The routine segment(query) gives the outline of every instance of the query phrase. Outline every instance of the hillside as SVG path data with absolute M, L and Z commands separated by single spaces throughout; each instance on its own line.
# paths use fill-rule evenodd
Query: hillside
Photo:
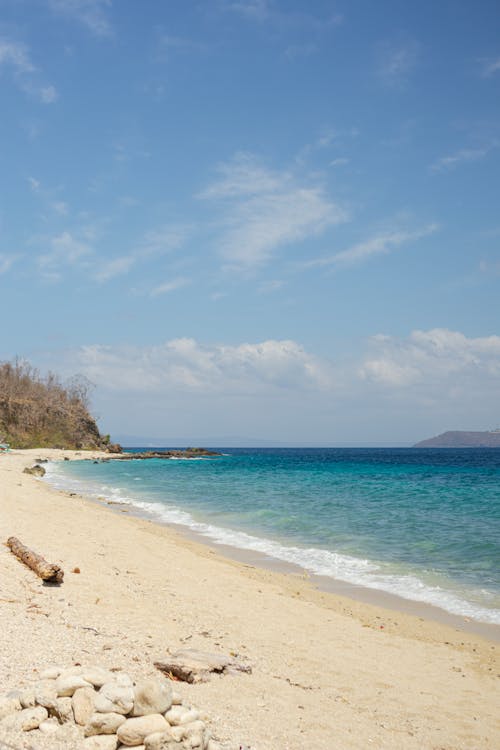
M 435 437 L 424 440 L 415 445 L 416 448 L 429 447 L 443 448 L 450 447 L 491 447 L 500 448 L 500 431 L 447 431 Z
M 117 449 L 109 444 L 109 436 L 102 436 L 93 417 L 88 412 L 88 384 L 82 379 L 74 378 L 70 383 L 63 385 L 53 373 L 43 377 L 26 362 L 0 363 L 0 442 L 7 442 L 15 448 L 47 447 L 73 449 Z

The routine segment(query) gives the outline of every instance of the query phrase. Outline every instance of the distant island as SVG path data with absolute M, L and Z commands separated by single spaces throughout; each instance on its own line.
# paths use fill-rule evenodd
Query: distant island
M 480 447 L 489 447 L 500 448 L 500 429 L 490 431 L 447 431 L 435 437 L 424 440 L 417 443 L 412 447 L 419 448 L 424 448 L 428 447 L 435 448 L 441 448 Z

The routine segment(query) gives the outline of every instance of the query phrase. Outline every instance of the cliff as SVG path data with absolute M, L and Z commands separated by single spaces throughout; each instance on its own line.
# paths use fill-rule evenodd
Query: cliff
M 490 432 L 486 431 L 482 432 L 468 431 L 447 431 L 435 437 L 427 439 L 417 443 L 414 447 L 418 448 L 427 447 L 445 448 L 450 447 L 491 447 L 500 448 L 500 431 L 496 431 Z
M 44 378 L 26 362 L 16 361 L 12 363 L 0 363 L 0 442 L 8 442 L 13 448 L 24 448 L 47 447 L 71 449 L 91 449 L 116 450 L 118 446 L 110 446 L 109 436 L 102 436 L 88 408 L 88 383 L 82 379 L 75 378 L 64 386 L 55 375 L 50 373 Z

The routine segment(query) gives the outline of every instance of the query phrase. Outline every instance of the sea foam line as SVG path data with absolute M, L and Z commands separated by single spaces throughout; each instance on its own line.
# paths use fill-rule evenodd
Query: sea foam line
M 406 574 L 398 575 L 381 573 L 379 565 L 373 561 L 342 554 L 319 548 L 288 546 L 275 541 L 243 532 L 198 521 L 189 513 L 175 506 L 145 501 L 125 494 L 118 488 L 104 484 L 98 485 L 91 482 L 65 476 L 58 472 L 56 462 L 46 464 L 46 480 L 56 488 L 75 491 L 95 499 L 105 496 L 114 502 L 131 506 L 160 522 L 185 526 L 196 533 L 219 544 L 252 551 L 298 566 L 310 573 L 393 594 L 405 599 L 432 605 L 456 615 L 492 624 L 500 624 L 500 610 L 490 609 L 468 601 L 452 592 L 441 587 L 428 585 L 415 576 Z

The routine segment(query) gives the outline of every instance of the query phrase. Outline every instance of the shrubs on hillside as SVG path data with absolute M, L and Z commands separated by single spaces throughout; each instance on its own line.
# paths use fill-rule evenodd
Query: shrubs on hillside
M 12 363 L 8 362 L 0 363 L 0 440 L 8 441 L 12 447 L 23 448 L 37 447 L 76 448 L 99 448 L 110 449 L 109 441 L 102 437 L 94 420 L 88 410 L 89 382 L 82 378 L 74 378 L 63 385 L 57 376 L 52 373 L 43 376 L 27 362 L 17 360 Z

